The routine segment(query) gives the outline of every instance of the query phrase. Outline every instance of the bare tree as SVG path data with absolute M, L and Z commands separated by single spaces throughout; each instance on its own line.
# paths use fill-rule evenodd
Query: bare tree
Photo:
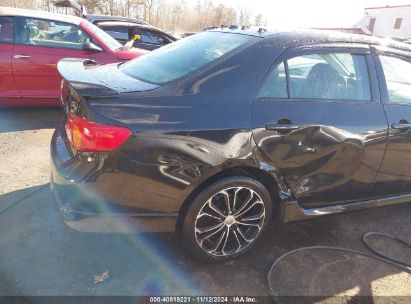
M 237 12 L 238 16 L 238 21 L 239 25 L 246 26 L 252 25 L 251 24 L 251 18 L 253 15 L 253 11 L 251 8 L 241 7 L 239 7 Z
M 34 9 L 36 6 L 36 1 L 34 0 L 0 0 L 0 6 L 5 6 L 12 7 L 23 8 Z
M 134 18 L 143 19 L 149 23 L 166 30 L 183 32 L 188 31 L 200 31 L 207 26 L 236 25 L 252 25 L 261 26 L 265 20 L 262 14 L 255 16 L 252 9 L 244 7 L 234 8 L 223 4 L 215 5 L 214 0 L 178 0 L 77 0 L 86 6 L 87 12 L 97 14 L 108 14 L 113 15 L 126 16 Z M 0 6 L 11 6 L 25 8 L 39 9 L 54 12 L 75 14 L 72 9 L 57 8 L 52 4 L 52 0 L 0 0 Z
M 263 18 L 262 14 L 259 14 L 255 16 L 255 18 L 254 25 L 257 26 L 262 26 L 263 24 Z

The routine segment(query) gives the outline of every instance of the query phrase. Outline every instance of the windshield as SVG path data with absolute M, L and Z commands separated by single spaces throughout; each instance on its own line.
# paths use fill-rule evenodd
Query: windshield
M 244 35 L 216 32 L 203 32 L 178 41 L 158 49 L 149 54 L 125 63 L 119 67 L 123 72 L 130 76 L 143 81 L 156 84 L 162 84 L 177 79 L 201 68 L 232 51 L 237 49 L 249 42 L 258 38 Z
M 94 35 L 99 37 L 102 41 L 111 48 L 114 49 L 118 49 L 122 47 L 122 45 L 116 40 L 111 36 L 93 24 L 87 21 L 85 22 L 83 22 L 84 28 L 85 27 L 91 31 Z

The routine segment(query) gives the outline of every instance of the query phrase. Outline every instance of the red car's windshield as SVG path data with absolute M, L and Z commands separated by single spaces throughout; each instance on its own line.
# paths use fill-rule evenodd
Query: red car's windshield
M 87 21 L 83 21 L 85 22 L 82 22 L 82 26 L 91 31 L 94 35 L 95 36 L 99 37 L 106 45 L 115 50 L 121 48 L 122 46 L 120 43 L 111 36 L 93 24 Z

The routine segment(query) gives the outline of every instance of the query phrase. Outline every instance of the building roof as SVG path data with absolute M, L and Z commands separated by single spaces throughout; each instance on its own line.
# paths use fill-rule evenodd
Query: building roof
M 78 25 L 85 19 L 74 16 L 62 14 L 51 13 L 42 11 L 30 10 L 21 9 L 8 7 L 0 7 L 0 16 L 18 16 L 36 18 L 43 19 L 52 20 L 70 23 Z

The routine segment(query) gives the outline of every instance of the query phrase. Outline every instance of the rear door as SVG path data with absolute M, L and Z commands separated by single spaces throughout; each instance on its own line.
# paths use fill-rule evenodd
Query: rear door
M 17 98 L 21 96 L 16 86 L 13 75 L 11 61 L 14 44 L 14 18 L 10 17 L 0 16 L 0 98 L 2 102 L 10 102 L 10 98 Z
M 88 34 L 76 25 L 68 23 L 34 18 L 24 18 L 20 17 L 16 19 L 17 23 L 16 30 L 16 44 L 13 51 L 12 65 L 16 84 L 23 98 L 40 99 L 41 101 L 54 103 L 58 102 L 60 94 L 60 86 L 61 78 L 57 70 L 56 66 L 59 60 L 63 58 L 89 58 L 104 62 L 108 54 L 96 51 L 86 51 L 82 50 L 83 46 L 86 41 L 93 41 Z
M 380 100 L 376 73 L 368 46 L 359 46 L 343 48 L 323 47 L 297 50 L 280 58 L 269 73 L 253 106 L 254 136 L 257 144 L 266 158 L 280 173 L 301 205 L 306 208 L 351 202 L 366 198 L 383 158 L 387 135 L 387 120 Z
M 385 156 L 382 164 L 373 190 L 376 195 L 380 197 L 411 193 L 411 53 L 402 52 L 397 50 L 382 48 L 377 48 L 375 59 L 381 87 L 381 97 L 383 101 L 389 124 L 389 136 Z

